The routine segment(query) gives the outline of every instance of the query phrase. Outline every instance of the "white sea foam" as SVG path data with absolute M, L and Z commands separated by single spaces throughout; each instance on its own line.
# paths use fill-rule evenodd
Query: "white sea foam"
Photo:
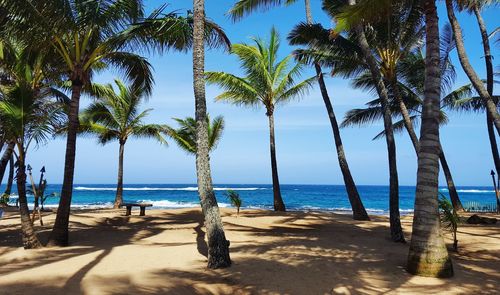
M 457 192 L 460 193 L 493 193 L 496 191 L 492 190 L 488 190 L 472 189 L 458 189 Z M 448 192 L 448 189 L 444 188 L 442 188 L 438 190 L 442 192 Z
M 197 187 L 168 188 L 156 187 L 142 187 L 140 188 L 126 187 L 122 190 L 127 191 L 197 191 Z M 265 190 L 268 188 L 252 187 L 235 188 L 227 187 L 215 187 L 213 191 L 225 191 L 229 190 L 242 191 L 248 191 Z M 87 187 L 79 186 L 74 188 L 75 190 L 84 191 L 116 191 L 116 188 L 100 187 Z
M 485 190 L 469 189 L 460 189 L 458 190 L 457 191 L 457 192 L 466 193 L 493 193 L 496 191 L 492 190 Z

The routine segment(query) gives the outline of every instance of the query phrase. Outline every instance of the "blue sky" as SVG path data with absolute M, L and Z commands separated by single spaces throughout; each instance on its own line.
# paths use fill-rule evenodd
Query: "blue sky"
M 278 165 L 281 182 L 291 184 L 343 184 L 338 164 L 331 129 L 319 91 L 316 87 L 302 100 L 285 105 L 276 111 L 276 128 Z M 247 109 L 216 102 L 212 99 L 221 92 L 216 86 L 208 86 L 207 91 L 208 108 L 212 116 L 223 115 L 226 121 L 226 128 L 221 143 L 211 156 L 214 183 L 271 183 L 267 119 L 262 109 Z M 485 114 L 454 114 L 449 114 L 450 123 L 441 129 L 442 143 L 457 185 L 490 185 L 489 172 L 493 167 L 485 123 Z M 194 108 L 191 53 L 169 52 L 163 55 L 148 56 L 154 68 L 156 85 L 152 96 L 142 107 L 154 109 L 149 118 L 150 122 L 174 124 L 171 118 L 193 116 Z M 196 183 L 194 157 L 178 149 L 171 140 L 169 147 L 161 146 L 151 140 L 130 140 L 125 148 L 125 183 Z M 234 1 L 221 1 L 207 0 L 207 15 L 223 27 L 233 43 L 248 42 L 251 36 L 268 37 L 272 25 L 277 28 L 283 39 L 281 50 L 282 57 L 290 53 L 293 48 L 289 47 L 284 39 L 293 26 L 304 19 L 304 8 L 301 0 L 294 6 L 254 14 L 236 23 L 232 23 L 226 14 Z M 387 153 L 384 140 L 371 140 L 382 128 L 382 121 L 369 127 L 341 129 L 344 145 L 351 170 L 357 184 L 369 184 L 386 185 L 388 181 Z M 78 139 L 75 183 L 85 184 L 96 183 L 112 183 L 116 181 L 118 144 L 98 145 L 95 139 L 87 137 Z M 64 165 L 65 140 L 57 139 L 30 152 L 28 162 L 36 169 L 46 165 L 49 183 L 61 183 Z M 360 107 L 371 98 L 370 94 L 352 89 L 346 79 L 328 77 L 327 86 L 339 121 L 349 109 Z M 403 133 L 396 138 L 400 185 L 414 185 L 416 178 L 416 156 L 407 135 Z M 466 14 L 460 14 L 469 57 L 477 72 L 483 77 L 485 71 L 480 37 L 475 18 Z M 206 57 L 206 70 L 239 73 L 237 60 L 223 51 L 209 50 Z M 321 0 L 312 0 L 314 19 L 328 27 L 332 23 L 321 9 Z M 498 8 L 492 8 L 482 13 L 490 31 L 499 26 Z M 469 83 L 454 54 L 453 58 L 458 74 L 455 86 Z M 168 9 L 184 11 L 191 8 L 191 1 L 172 1 Z M 109 82 L 120 73 L 106 72 L 97 78 L 98 82 Z M 444 7 L 440 2 L 439 11 L 440 21 L 443 25 L 447 19 Z M 164 1 L 146 1 L 148 10 L 160 6 Z M 498 56 L 498 46 L 492 46 L 494 56 Z M 313 70 L 306 70 L 304 77 L 313 75 Z M 83 107 L 89 103 L 87 99 L 82 102 Z

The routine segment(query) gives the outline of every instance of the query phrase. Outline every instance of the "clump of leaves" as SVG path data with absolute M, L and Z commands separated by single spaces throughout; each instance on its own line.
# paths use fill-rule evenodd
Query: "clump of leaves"
M 10 195 L 5 193 L 3 193 L 0 197 L 0 204 L 5 205 L 7 205 L 10 199 Z
M 237 209 L 237 216 L 239 215 L 240 207 L 241 207 L 243 202 L 239 194 L 233 190 L 228 190 L 226 193 L 226 195 L 232 206 L 236 207 Z
M 450 201 L 442 193 L 439 201 L 439 207 L 441 215 L 441 221 L 443 228 L 447 230 L 452 233 L 453 237 L 453 248 L 455 252 L 458 251 L 457 229 L 460 222 L 459 216 L 453 207 Z

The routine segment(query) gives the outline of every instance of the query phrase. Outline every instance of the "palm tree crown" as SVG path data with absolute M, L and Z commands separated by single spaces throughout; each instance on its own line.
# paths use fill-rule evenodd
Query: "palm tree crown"
M 178 145 L 182 149 L 190 154 L 196 154 L 196 128 L 197 124 L 195 119 L 191 117 L 188 117 L 184 119 L 176 118 L 172 118 L 179 124 L 179 128 L 175 128 L 167 126 L 167 135 L 171 137 Z M 222 116 L 217 116 L 211 121 L 209 116 L 207 114 L 208 140 L 209 151 L 215 149 L 222 136 L 223 131 L 225 126 L 224 120 Z
M 141 112 L 139 109 L 141 101 L 146 96 L 146 90 L 141 87 L 138 88 L 132 85 L 128 87 L 120 80 L 114 80 L 118 91 L 116 93 L 111 84 L 105 85 L 94 85 L 94 89 L 99 89 L 98 93 L 99 99 L 88 107 L 81 115 L 81 128 L 83 132 L 90 132 L 96 134 L 100 143 L 105 144 L 112 140 L 116 140 L 124 144 L 131 136 L 138 137 L 154 138 L 164 145 L 166 142 L 162 135 L 165 126 L 157 124 L 145 124 L 143 121 L 152 109 L 147 109 Z
M 292 99 L 302 96 L 309 90 L 316 78 L 315 76 L 306 79 L 299 82 L 295 81 L 300 78 L 303 68 L 303 63 L 297 63 L 292 66 L 293 59 L 292 54 L 281 60 L 277 59 L 280 42 L 277 31 L 273 28 L 271 31 L 270 41 L 267 43 L 261 39 L 257 38 L 253 38 L 255 46 L 244 44 L 236 44 L 231 47 L 231 53 L 236 55 L 240 61 L 241 67 L 245 74 L 243 78 L 229 73 L 221 72 L 206 72 L 206 78 L 207 82 L 221 86 L 225 91 L 215 98 L 216 100 L 225 101 L 238 105 L 253 106 L 265 106 L 268 116 L 274 113 L 275 105 L 288 102 Z

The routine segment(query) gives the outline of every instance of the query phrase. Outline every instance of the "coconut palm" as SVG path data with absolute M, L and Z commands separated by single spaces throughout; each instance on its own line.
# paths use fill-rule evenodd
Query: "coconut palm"
M 388 154 L 389 170 L 389 198 L 391 239 L 396 242 L 405 242 L 400 220 L 399 207 L 399 186 L 396 157 L 396 148 L 393 129 L 392 128 L 392 117 L 388 93 L 388 88 L 382 76 L 382 65 L 377 61 L 375 49 L 370 47 L 369 40 L 366 33 L 367 29 L 370 29 L 369 16 L 370 9 L 365 9 L 365 5 L 369 7 L 374 6 L 378 9 L 383 11 L 377 14 L 377 18 L 386 19 L 390 17 L 392 13 L 392 9 L 386 9 L 388 2 L 380 3 L 378 1 L 367 1 L 363 2 L 358 6 L 354 0 L 347 1 L 347 6 L 344 1 L 324 0 L 323 7 L 337 23 L 336 28 L 330 33 L 333 39 L 344 31 L 348 32 L 351 38 L 355 42 L 359 49 L 359 56 L 370 73 L 382 105 L 385 136 Z M 392 2 L 388 6 L 392 6 Z
M 455 0 L 445 0 L 449 22 L 452 27 L 456 43 L 458 56 L 463 69 L 474 88 L 483 101 L 483 102 L 486 107 L 488 117 L 487 118 L 488 122 L 492 121 L 499 134 L 500 134 L 500 115 L 498 112 L 497 105 L 492 96 L 493 87 L 492 80 L 493 76 L 491 61 L 491 53 L 489 52 L 489 42 L 484 23 L 480 15 L 478 6 L 479 6 L 491 1 L 460 1 L 456 1 L 465 7 L 469 2 L 469 7 L 473 9 L 475 8 L 477 12 L 476 17 L 477 17 L 481 32 L 483 41 L 483 47 L 490 64 L 488 67 L 490 81 L 489 85 L 490 85 L 489 89 L 486 88 L 483 82 L 479 77 L 471 65 L 465 50 L 461 27 L 456 17 L 454 9 Z
M 205 0 L 193 0 L 193 84 L 195 103 L 196 137 L 196 162 L 198 186 L 198 191 L 203 213 L 205 217 L 205 222 L 208 244 L 208 268 L 222 268 L 231 266 L 231 261 L 229 251 L 229 241 L 226 240 L 219 209 L 213 188 L 210 165 L 206 99 L 204 74 L 205 76 L 205 52 L 204 35 L 206 26 L 205 7 Z
M 97 135 L 99 143 L 104 145 L 112 141 L 118 141 L 119 145 L 119 156 L 118 173 L 117 190 L 114 203 L 114 208 L 118 208 L 123 202 L 123 180 L 124 150 L 127 140 L 134 137 L 145 138 L 153 138 L 163 144 L 167 144 L 162 134 L 166 127 L 156 124 L 146 124 L 144 121 L 152 109 L 148 109 L 141 112 L 139 108 L 142 101 L 147 94 L 144 88 L 132 85 L 128 86 L 119 80 L 115 80 L 116 92 L 111 84 L 105 85 L 94 85 L 95 88 L 100 88 L 98 99 L 86 108 L 83 112 L 80 119 L 82 131 Z
M 441 151 L 439 137 L 440 99 L 442 86 L 440 65 L 439 30 L 437 9 L 435 1 L 425 1 L 424 8 L 426 35 L 426 55 L 424 93 L 424 100 L 422 114 L 422 122 L 420 134 L 420 150 L 418 156 L 417 182 L 412 230 L 412 235 L 409 252 L 407 270 L 413 274 L 436 277 L 449 277 L 453 275 L 453 267 L 440 230 L 440 219 L 438 205 L 439 152 Z
M 276 156 L 274 122 L 274 115 L 275 107 L 300 97 L 310 89 L 316 77 L 312 77 L 297 82 L 305 65 L 300 63 L 292 64 L 292 54 L 281 60 L 276 59 L 279 46 L 279 37 L 277 32 L 273 27 L 268 44 L 259 38 L 254 38 L 255 45 L 241 44 L 232 45 L 231 52 L 237 56 L 246 75 L 242 77 L 223 72 L 206 72 L 206 78 L 207 82 L 218 85 L 224 89 L 223 93 L 216 97 L 216 101 L 223 101 L 238 105 L 254 107 L 263 106 L 269 121 L 271 162 L 275 211 L 285 211 L 286 209 L 281 195 L 279 181 Z
M 357 220 L 370 220 L 367 214 L 358 192 L 357 188 L 349 168 L 343 145 L 341 136 L 336 117 L 325 82 L 321 66 L 318 61 L 313 60 L 313 65 L 315 69 L 320 89 L 322 96 L 332 128 L 337 154 L 339 165 L 343 176 L 344 182 L 353 213 L 353 218 Z M 236 20 L 249 13 L 260 8 L 265 9 L 272 5 L 289 5 L 298 1 L 296 0 L 276 1 L 258 0 L 260 1 L 250 0 L 239 0 L 229 12 L 233 19 Z M 312 26 L 313 20 L 311 11 L 310 0 L 304 0 L 307 25 Z M 293 42 L 296 38 L 291 37 L 291 44 L 298 45 Z
M 4 136 L 10 143 L 14 143 L 16 149 L 17 171 L 16 177 L 20 212 L 23 245 L 25 249 L 40 248 L 41 244 L 36 236 L 29 214 L 26 192 L 26 165 L 27 153 L 33 144 L 39 145 L 45 142 L 66 117 L 62 103 L 51 99 L 57 91 L 46 86 L 47 78 L 44 74 L 49 66 L 43 55 L 38 55 L 28 59 L 25 54 L 25 48 L 17 46 L 15 51 L 8 54 L 13 62 L 9 68 L 9 74 L 10 84 L 0 86 L 0 117 L 4 130 Z M 6 60 L 5 54 L 2 60 Z
M 420 115 L 424 93 L 423 93 L 425 65 L 425 59 L 418 47 L 406 53 L 397 58 L 397 63 L 388 67 L 389 62 L 384 62 L 386 68 L 392 68 L 392 74 L 387 74 L 387 70 L 384 71 L 384 78 L 388 80 L 391 102 L 391 110 L 395 119 L 400 120 L 393 124 L 395 131 L 401 131 L 402 127 L 406 129 L 418 155 L 419 142 L 413 126 L 416 119 Z M 444 27 L 441 43 L 440 66 L 442 74 L 442 91 L 448 91 L 455 78 L 455 71 L 449 59 L 449 54 L 455 48 L 450 27 L 448 25 Z M 353 110 L 347 113 L 342 125 L 344 127 L 352 125 L 361 125 L 379 120 L 382 116 L 378 98 L 367 103 L 367 108 Z M 459 212 L 463 210 L 444 152 L 439 155 L 441 165 L 446 178 L 450 196 L 455 209 Z M 375 87 L 369 73 L 366 71 L 354 79 L 353 86 L 373 91 Z M 471 93 L 470 87 L 461 87 L 441 98 L 446 103 L 453 99 L 469 97 Z M 410 44 L 405 44 L 404 48 L 412 48 L 411 43 L 420 43 L 419 38 L 415 40 L 410 40 Z M 442 113 L 442 122 L 446 124 L 446 115 Z M 375 138 L 383 137 L 386 133 L 382 131 Z
M 484 8 L 494 3 L 498 3 L 498 0 L 458 0 L 457 2 L 459 10 L 465 10 L 475 15 L 481 35 L 483 47 L 486 70 L 486 88 L 489 95 L 492 96 L 495 103 L 499 101 L 493 97 L 494 79 L 494 73 L 492 60 L 493 58 L 490 47 L 489 35 L 487 30 L 486 25 L 481 13 Z M 493 122 L 491 114 L 487 110 L 483 102 L 484 107 L 483 109 L 486 114 L 487 128 L 490 142 L 490 146 L 497 174 L 500 174 L 500 156 L 498 151 L 498 147 L 495 134 Z
M 176 142 L 180 148 L 190 154 L 196 155 L 196 120 L 191 117 L 184 118 L 186 119 L 172 118 L 178 123 L 179 127 L 177 129 L 166 125 L 166 134 Z M 225 124 L 224 120 L 222 116 L 217 116 L 211 122 L 209 114 L 207 114 L 208 141 L 209 151 L 210 152 L 216 148 L 222 136 Z

